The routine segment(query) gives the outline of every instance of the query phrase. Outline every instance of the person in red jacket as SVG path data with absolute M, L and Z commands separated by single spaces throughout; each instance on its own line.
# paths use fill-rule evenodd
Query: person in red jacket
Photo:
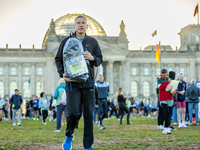
M 162 109 L 165 113 L 165 126 L 162 133 L 165 134 L 171 134 L 170 127 L 170 122 L 171 118 L 170 113 L 171 110 L 170 110 L 172 107 L 174 102 L 173 101 L 173 96 L 176 92 L 175 90 L 172 94 L 170 91 L 166 91 L 166 89 L 168 85 L 170 82 L 170 77 L 169 79 L 167 75 L 167 71 L 166 69 L 162 69 L 161 72 L 162 77 L 161 78 L 157 80 L 159 91 L 159 102 Z

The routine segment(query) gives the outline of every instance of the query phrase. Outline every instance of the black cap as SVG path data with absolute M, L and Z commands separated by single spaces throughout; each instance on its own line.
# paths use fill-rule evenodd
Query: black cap
M 167 73 L 167 70 L 166 69 L 162 69 L 161 72 L 162 73 Z
M 15 91 L 20 91 L 17 89 L 15 89 Z

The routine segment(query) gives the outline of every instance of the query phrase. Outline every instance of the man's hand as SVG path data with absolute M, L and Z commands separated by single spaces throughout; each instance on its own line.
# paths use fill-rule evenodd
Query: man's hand
M 73 81 L 69 78 L 65 78 L 65 76 L 67 75 L 63 74 L 63 79 L 67 82 L 71 82 Z
M 97 107 L 99 106 L 95 104 L 96 109 Z
M 178 94 L 184 95 L 185 94 L 181 92 L 181 93 Z
M 173 94 L 172 95 L 176 94 L 176 91 L 175 91 L 171 93 Z
M 94 57 L 90 54 L 92 53 L 87 52 L 83 52 L 85 53 L 82 53 L 85 59 L 92 61 L 94 61 Z

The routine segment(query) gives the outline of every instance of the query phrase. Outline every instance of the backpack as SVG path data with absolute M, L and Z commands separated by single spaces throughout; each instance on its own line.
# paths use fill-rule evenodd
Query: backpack
M 190 100 L 195 101 L 197 96 L 194 89 L 192 89 L 192 91 L 190 95 Z
M 65 89 L 62 95 L 61 102 L 62 105 L 66 105 L 66 94 Z

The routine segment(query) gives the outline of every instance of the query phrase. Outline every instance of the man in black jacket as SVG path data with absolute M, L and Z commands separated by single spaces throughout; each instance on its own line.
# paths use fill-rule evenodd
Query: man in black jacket
M 12 96 L 10 100 L 11 107 L 14 109 L 12 109 L 13 115 L 12 114 L 13 122 L 13 126 L 17 126 L 16 125 L 15 117 L 17 111 L 17 116 L 18 114 L 17 119 L 18 123 L 17 125 L 20 126 L 21 126 L 21 113 L 22 101 L 23 101 L 21 96 L 19 94 L 19 90 L 17 89 L 15 89 L 15 94 L 13 95 Z
M 58 72 L 59 73 L 61 78 L 64 78 L 66 82 L 66 86 L 67 104 L 66 106 L 68 111 L 67 118 L 66 139 L 63 144 L 62 148 L 67 150 L 72 148 L 72 142 L 74 137 L 73 132 L 74 134 L 74 129 L 76 126 L 82 114 L 81 107 L 83 108 L 84 120 L 84 135 L 83 144 L 85 149 L 92 149 L 92 144 L 94 140 L 93 133 L 93 120 L 94 98 L 95 94 L 94 89 L 94 85 L 90 86 L 92 85 L 87 81 L 82 83 L 74 82 L 69 78 L 66 78 L 66 75 L 64 74 L 63 57 L 63 49 L 66 42 L 71 36 L 67 36 L 61 43 L 56 56 L 55 59 L 56 64 Z M 89 80 L 92 81 L 94 80 L 94 66 L 100 65 L 102 62 L 102 56 L 100 48 L 97 42 L 94 38 L 91 37 L 86 35 L 86 31 L 88 27 L 87 21 L 85 17 L 83 16 L 78 16 L 75 20 L 74 28 L 76 31 L 73 36 L 77 38 L 82 44 L 85 50 L 86 50 L 83 54 L 84 58 L 89 61 L 89 65 L 87 65 L 89 73 Z M 73 93 L 70 89 L 70 83 L 73 90 Z

